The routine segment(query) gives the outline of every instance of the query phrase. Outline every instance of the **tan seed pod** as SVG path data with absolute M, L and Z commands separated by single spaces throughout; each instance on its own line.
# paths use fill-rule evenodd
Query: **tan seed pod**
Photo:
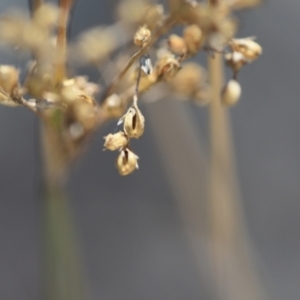
M 147 27 L 143 26 L 142 28 L 141 26 L 135 34 L 134 39 L 134 44 L 137 46 L 141 47 L 150 41 L 151 37 L 151 32 Z
M 0 87 L 2 90 L 10 95 L 12 94 L 14 89 L 18 86 L 19 75 L 19 71 L 13 66 L 7 65 L 1 65 L 0 68 Z
M 125 149 L 122 149 L 118 157 L 117 158 L 116 165 L 121 176 L 122 175 L 123 176 L 128 175 L 137 169 L 138 169 L 138 156 L 132 152 L 132 151 L 127 148 L 123 148 Z
M 221 95 L 221 101 L 223 105 L 230 106 L 234 105 L 239 101 L 241 94 L 241 87 L 239 83 L 235 80 L 231 79 L 224 88 Z
M 171 34 L 168 40 L 168 45 L 169 49 L 172 53 L 176 55 L 183 56 L 187 53 L 187 46 L 185 40 L 181 37 L 175 34 Z
M 185 28 L 183 33 L 183 37 L 187 46 L 188 51 L 193 54 L 197 53 L 200 49 L 202 46 L 204 42 L 204 36 L 202 30 L 196 25 L 190 25 Z
M 262 47 L 256 42 L 251 38 L 245 38 L 241 39 L 233 39 L 230 44 L 231 48 L 235 51 L 239 52 L 244 55 L 244 57 L 249 61 L 247 62 L 251 62 L 258 58 L 262 53 Z
M 180 69 L 181 68 L 180 64 L 172 54 L 170 54 L 165 56 L 164 56 L 159 59 L 156 64 L 156 72 L 157 78 L 166 81 L 170 81 L 177 73 Z
M 121 131 L 114 134 L 109 134 L 103 138 L 105 139 L 104 148 L 109 150 L 114 151 L 123 148 L 127 145 L 129 141 L 128 136 L 123 132 Z
M 118 125 L 122 123 L 123 121 L 124 125 L 124 130 L 126 134 L 127 134 L 129 138 L 140 138 L 144 132 L 144 129 L 145 121 L 144 117 L 136 104 L 133 104 L 128 110 L 124 116 L 119 120 Z

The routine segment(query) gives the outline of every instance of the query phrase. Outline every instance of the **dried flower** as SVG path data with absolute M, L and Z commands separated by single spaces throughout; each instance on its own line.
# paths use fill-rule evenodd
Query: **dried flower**
M 173 34 L 169 36 L 168 41 L 168 45 L 169 49 L 173 54 L 177 55 L 182 56 L 186 55 L 187 51 L 187 46 L 185 40 L 181 37 L 177 35 Z
M 134 43 L 136 46 L 143 47 L 147 42 L 148 44 L 151 38 L 151 31 L 145 26 L 142 27 L 141 26 L 135 34 L 134 37 Z
M 18 86 L 19 76 L 19 70 L 17 70 L 14 66 L 6 65 L 0 65 L 0 87 L 2 90 L 10 95 L 12 95 L 14 89 Z
M 245 58 L 248 62 L 251 62 L 258 58 L 262 53 L 262 48 L 258 43 L 253 40 L 253 38 L 245 38 L 241 39 L 233 39 L 230 43 L 232 50 L 241 53 Z
M 234 72 L 238 72 L 241 68 L 243 66 L 248 63 L 247 62 L 247 61 L 242 53 L 235 51 L 228 53 L 225 54 L 225 59 L 226 63 Z
M 102 106 L 103 109 L 105 110 L 109 117 L 115 118 L 119 118 L 124 114 L 125 108 L 124 104 L 120 97 L 116 94 L 112 94 L 107 98 Z
M 235 80 L 232 79 L 227 83 L 222 92 L 221 98 L 222 104 L 227 105 L 225 106 L 230 106 L 234 105 L 238 102 L 241 95 L 241 87 L 239 83 Z
M 110 134 L 104 137 L 105 141 L 104 145 L 105 149 L 107 149 L 113 151 L 123 148 L 127 145 L 129 141 L 128 137 L 124 132 L 120 131 L 120 132 L 114 134 Z
M 122 149 L 117 159 L 116 164 L 117 167 L 120 174 L 121 175 L 123 176 L 128 175 L 138 168 L 138 156 L 132 152 L 132 151 L 127 148 L 123 148 L 125 149 Z
M 169 53 L 159 59 L 156 64 L 156 73 L 158 78 L 162 80 L 167 81 L 171 80 L 177 73 L 180 69 L 180 64 L 176 58 L 170 53 Z
M 188 51 L 192 54 L 194 54 L 198 52 L 202 46 L 204 42 L 204 35 L 201 29 L 196 25 L 190 25 L 185 28 L 183 33 L 183 37 L 187 46 Z
M 144 117 L 136 104 L 133 104 L 128 110 L 124 116 L 119 120 L 118 125 L 122 123 L 124 123 L 124 132 L 131 138 L 140 138 L 144 132 L 144 129 L 145 121 Z
M 185 63 L 182 68 L 170 82 L 170 84 L 173 90 L 177 93 L 185 97 L 192 98 L 201 88 L 205 83 L 206 78 L 204 69 L 199 65 L 195 63 Z

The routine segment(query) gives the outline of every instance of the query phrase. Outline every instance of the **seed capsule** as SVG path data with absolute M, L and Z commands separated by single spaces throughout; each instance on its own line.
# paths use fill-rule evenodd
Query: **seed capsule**
M 183 33 L 183 36 L 189 52 L 193 54 L 197 53 L 199 51 L 203 44 L 204 40 L 204 36 L 202 31 L 198 26 L 194 25 L 189 25 L 191 26 L 186 27 Z
M 138 168 L 138 156 L 132 152 L 132 151 L 127 148 L 123 148 L 125 149 L 122 149 L 117 159 L 116 164 L 117 167 L 120 174 L 121 175 L 123 176 L 128 175 Z
M 168 40 L 168 45 L 169 49 L 173 54 L 181 56 L 185 55 L 187 52 L 187 46 L 185 40 L 179 36 L 174 34 L 171 34 Z
M 176 59 L 171 53 L 164 56 L 163 56 L 158 60 L 155 67 L 156 69 L 156 73 L 158 78 L 165 81 L 170 81 L 177 74 L 181 67 L 180 64 Z
M 124 125 L 124 131 L 128 136 L 130 138 L 140 138 L 142 135 L 144 131 L 144 127 L 145 121 L 144 117 L 136 104 L 133 104 L 128 110 L 124 116 L 119 120 L 118 125 L 122 123 L 123 121 Z
M 135 33 L 134 40 L 134 44 L 137 46 L 141 47 L 146 43 L 150 41 L 151 37 L 151 31 L 147 28 L 144 26 L 142 27 L 140 27 L 138 31 Z
M 2 90 L 10 95 L 12 95 L 14 89 L 17 87 L 19 78 L 19 72 L 15 67 L 8 65 L 1 65 L 0 68 L 0 87 Z
M 234 105 L 238 102 L 241 95 L 241 87 L 239 83 L 235 80 L 231 79 L 224 88 L 222 92 L 221 99 L 223 105 L 230 106 Z
M 234 72 L 238 72 L 241 68 L 243 66 L 249 62 L 247 60 L 242 53 L 235 51 L 234 52 L 228 53 L 225 54 L 225 59 L 227 66 L 231 68 Z
M 241 39 L 233 39 L 231 43 L 231 48 L 235 51 L 239 52 L 244 55 L 244 57 L 249 61 L 247 62 L 251 62 L 258 58 L 262 53 L 262 47 L 256 42 L 251 38 L 245 38 Z
M 113 151 L 120 149 L 124 147 L 128 144 L 129 139 L 128 138 L 124 132 L 120 131 L 120 132 L 114 134 L 110 134 L 105 137 L 104 136 L 105 141 L 104 145 L 105 149 L 107 149 Z

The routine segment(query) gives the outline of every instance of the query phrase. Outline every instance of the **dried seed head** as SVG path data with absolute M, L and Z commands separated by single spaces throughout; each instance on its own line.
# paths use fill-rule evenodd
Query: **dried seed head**
M 78 42 L 75 46 L 73 50 L 74 51 L 73 56 L 74 61 L 78 63 L 78 59 L 85 63 L 98 63 L 109 55 L 110 52 L 114 50 L 117 44 L 116 37 L 114 31 L 107 28 L 106 29 L 98 27 L 89 30 L 83 33 L 79 38 Z
M 2 90 L 10 95 L 12 95 L 14 89 L 18 86 L 19 76 L 19 72 L 14 66 L 6 65 L 0 65 L 0 87 Z
M 147 7 L 144 14 L 144 19 L 143 17 L 144 22 L 150 30 L 154 29 L 155 27 L 161 23 L 164 17 L 164 9 L 162 5 L 158 4 L 152 4 Z
M 75 102 L 76 101 L 83 101 L 93 106 L 94 105 L 96 104 L 95 101 L 92 96 L 94 94 L 96 86 L 95 84 L 91 83 L 91 87 L 85 78 L 85 83 L 83 77 L 76 77 L 74 78 L 68 79 L 63 81 L 60 89 L 59 93 L 63 102 L 71 104 Z
M 230 44 L 231 47 L 233 51 L 240 52 L 245 58 L 248 62 L 251 62 L 258 58 L 262 53 L 262 47 L 256 42 L 251 38 L 245 38 L 241 39 L 233 39 Z
M 142 22 L 143 22 L 144 13 L 147 8 L 148 4 L 149 6 L 149 1 L 143 0 L 126 0 L 120 2 L 118 8 L 118 18 L 123 22 L 127 24 L 138 24 Z
M 201 29 L 196 25 L 191 25 L 189 26 L 188 26 L 184 29 L 183 36 L 189 52 L 193 54 L 197 53 L 200 49 L 202 46 L 204 42 L 204 35 Z
M 168 45 L 169 49 L 172 53 L 176 55 L 183 56 L 187 53 L 187 46 L 185 40 L 181 37 L 177 35 L 173 34 L 169 37 L 168 41 Z
M 144 117 L 136 104 L 133 104 L 128 110 L 124 116 L 119 120 L 118 124 L 124 123 L 124 130 L 127 135 L 131 138 L 140 138 L 144 132 L 144 129 L 145 121 Z
M 33 18 L 34 23 L 35 23 L 42 28 L 47 29 L 56 24 L 58 17 L 58 8 L 54 5 L 50 3 L 44 3 L 46 4 L 42 4 L 35 12 Z
M 226 63 L 232 70 L 236 72 L 240 70 L 243 65 L 247 64 L 247 61 L 242 53 L 235 51 L 234 52 L 228 53 L 225 54 L 225 59 Z
M 163 19 L 164 15 L 164 10 L 162 5 L 156 4 L 151 3 L 151 1 L 143 0 L 125 0 L 121 1 L 118 7 L 118 17 L 121 21 L 127 25 L 145 25 L 151 30 L 161 23 Z
M 199 65 L 195 63 L 185 63 L 182 68 L 170 82 L 170 84 L 173 90 L 177 93 L 185 97 L 192 98 L 201 88 L 205 82 L 206 78 L 205 72 L 203 68 Z
M 125 107 L 123 102 L 120 97 L 116 94 L 112 94 L 107 98 L 102 106 L 103 109 L 105 110 L 109 117 L 115 118 L 119 118 L 123 115 L 125 111 Z
M 132 152 L 132 151 L 127 148 L 123 148 L 125 149 L 122 149 L 117 159 L 116 164 L 117 167 L 120 174 L 121 175 L 123 176 L 128 175 L 138 168 L 138 156 Z
M 166 81 L 170 81 L 177 73 L 180 69 L 180 64 L 176 58 L 172 54 L 168 54 L 164 56 L 163 56 L 157 61 L 156 66 L 156 74 L 159 79 Z
M 121 131 L 119 132 L 114 134 L 110 134 L 105 137 L 104 136 L 105 141 L 104 145 L 105 149 L 107 149 L 113 151 L 123 148 L 128 144 L 129 140 L 128 136 L 123 132 Z
M 14 107 L 14 106 L 18 106 L 19 104 L 17 102 L 13 101 L 13 99 L 6 93 L 1 91 L 1 88 L 0 91 L 0 104 L 3 105 Z
M 225 106 L 230 106 L 234 105 L 238 102 L 241 95 L 241 87 L 239 83 L 235 80 L 230 80 L 224 88 L 221 95 L 221 100 L 222 104 L 227 105 Z
M 151 37 L 151 31 L 145 26 L 142 27 L 141 26 L 135 34 L 134 37 L 134 44 L 137 46 L 142 47 L 147 43 L 150 41 Z

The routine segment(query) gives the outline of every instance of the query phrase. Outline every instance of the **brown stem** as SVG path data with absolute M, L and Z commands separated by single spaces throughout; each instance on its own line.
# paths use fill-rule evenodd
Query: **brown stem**
M 59 3 L 60 9 L 58 21 L 57 36 L 57 55 L 55 72 L 54 77 L 54 84 L 56 84 L 60 82 L 65 78 L 66 74 L 66 60 L 67 38 L 67 27 L 69 15 L 72 3 L 72 0 L 60 0 Z
M 165 20 L 161 26 L 156 30 L 152 36 L 151 41 L 147 43 L 134 54 L 129 60 L 120 72 L 113 80 L 111 84 L 108 87 L 105 92 L 101 102 L 103 103 L 109 95 L 113 94 L 120 81 L 121 81 L 126 74 L 136 61 L 142 57 L 148 50 L 164 33 L 168 31 L 173 22 L 173 18 L 174 17 L 170 16 L 165 19 Z

